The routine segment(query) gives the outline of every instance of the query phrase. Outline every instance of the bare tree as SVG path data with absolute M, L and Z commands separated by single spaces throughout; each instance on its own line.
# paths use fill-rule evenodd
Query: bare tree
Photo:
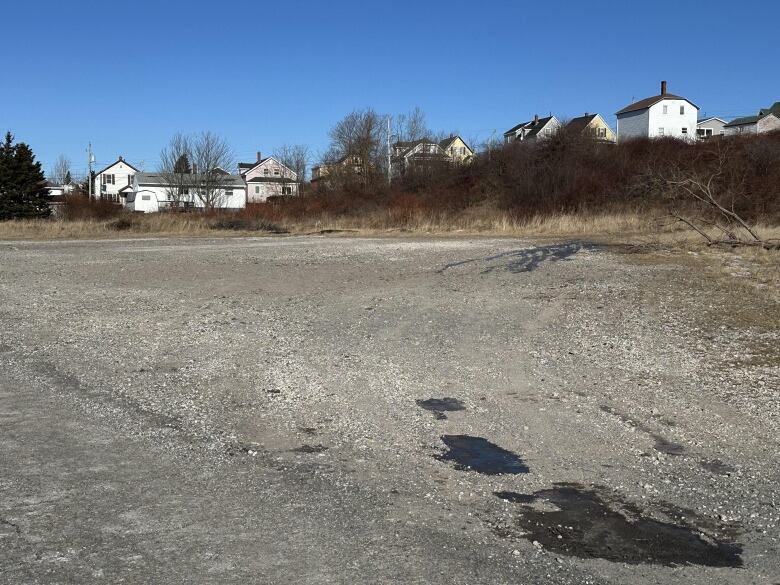
M 68 185 L 72 182 L 71 175 L 71 161 L 61 153 L 56 160 L 49 174 L 49 178 L 54 184 L 62 186 L 64 185 Z
M 303 144 L 289 145 L 285 144 L 276 149 L 274 156 L 283 164 L 296 173 L 301 188 L 305 181 L 310 159 L 310 151 L 308 146 Z
M 203 205 L 205 209 L 210 210 L 220 206 L 225 198 L 226 176 L 235 164 L 235 158 L 231 148 L 225 140 L 210 131 L 207 131 L 190 138 L 192 172 L 189 183 L 194 195 Z
M 326 160 L 331 163 L 337 162 L 345 157 L 354 156 L 359 158 L 364 171 L 360 176 L 365 183 L 371 183 L 382 174 L 382 170 L 385 164 L 386 156 L 385 143 L 387 134 L 386 127 L 387 118 L 369 108 L 364 110 L 356 110 L 347 115 L 332 128 L 329 133 L 331 144 Z
M 689 227 L 703 237 L 709 245 L 723 244 L 732 246 L 741 245 L 754 246 L 771 249 L 780 247 L 780 241 L 761 239 L 754 227 L 735 211 L 734 202 L 738 195 L 739 186 L 731 184 L 724 179 L 724 169 L 728 154 L 728 148 L 719 147 L 714 164 L 702 165 L 688 165 L 684 168 L 676 167 L 663 181 L 667 189 L 667 197 L 671 202 L 670 212 L 673 218 Z M 697 166 L 705 168 L 697 171 Z
M 166 186 L 167 193 L 174 206 L 179 207 L 188 197 L 192 179 L 192 170 L 190 160 L 192 156 L 191 138 L 178 132 L 171 139 L 168 145 L 161 151 L 159 173 Z
M 425 113 L 418 107 L 416 107 L 408 113 L 395 116 L 393 120 L 393 135 L 396 140 L 402 142 L 410 142 L 432 137 L 433 133 L 427 126 Z

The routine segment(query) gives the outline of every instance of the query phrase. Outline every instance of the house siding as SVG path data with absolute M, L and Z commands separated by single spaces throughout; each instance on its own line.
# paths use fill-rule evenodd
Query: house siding
M 648 137 L 649 119 L 649 110 L 646 109 L 619 115 L 617 119 L 617 140 L 621 141 L 626 139 Z
M 780 119 L 771 114 L 759 120 L 757 124 L 757 132 L 759 133 L 770 132 L 776 130 L 780 130 Z
M 115 201 L 122 202 L 123 200 L 119 193 L 121 189 L 131 184 L 136 171 L 124 161 L 118 161 L 95 176 L 93 187 L 93 198 L 104 198 Z M 103 175 L 114 175 L 114 184 L 110 184 L 102 185 Z

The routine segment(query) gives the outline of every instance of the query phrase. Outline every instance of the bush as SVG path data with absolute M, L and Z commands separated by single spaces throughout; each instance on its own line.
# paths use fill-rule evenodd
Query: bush
M 65 197 L 61 210 L 62 217 L 67 220 L 104 220 L 116 218 L 126 212 L 120 204 L 114 203 L 99 199 L 90 199 L 87 195 L 73 194 Z

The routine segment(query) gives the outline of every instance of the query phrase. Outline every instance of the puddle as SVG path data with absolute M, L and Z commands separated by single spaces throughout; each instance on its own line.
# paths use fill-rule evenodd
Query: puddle
M 588 490 L 578 484 L 556 484 L 556 488 L 538 491 L 531 495 L 518 494 L 513 492 L 495 492 L 496 496 L 520 505 L 521 513 L 514 519 L 524 538 L 540 543 L 544 548 L 559 554 L 584 558 L 600 558 L 615 562 L 634 564 L 658 564 L 670 566 L 691 564 L 718 567 L 740 567 L 742 548 L 738 543 L 721 540 L 703 532 L 698 526 L 710 522 L 709 518 L 700 520 L 689 510 L 679 510 L 668 504 L 664 504 L 664 513 L 672 517 L 687 517 L 686 525 L 664 522 L 644 516 L 634 504 L 621 500 L 616 494 L 598 489 Z M 507 536 L 507 532 L 502 529 L 500 534 Z
M 321 444 L 315 445 L 311 445 L 305 444 L 291 450 L 294 452 L 303 453 L 320 453 L 325 451 L 329 448 Z
M 466 410 L 462 401 L 454 398 L 445 397 L 443 398 L 432 398 L 425 400 L 416 400 L 416 404 L 423 409 L 433 412 L 434 416 L 437 420 L 445 420 L 448 418 L 443 412 L 458 411 Z
M 528 473 L 529 469 L 516 454 L 500 447 L 483 438 L 465 435 L 443 435 L 441 439 L 449 449 L 444 453 L 438 454 L 434 457 L 441 461 L 452 461 L 456 470 L 466 471 L 470 470 L 487 475 L 514 474 Z

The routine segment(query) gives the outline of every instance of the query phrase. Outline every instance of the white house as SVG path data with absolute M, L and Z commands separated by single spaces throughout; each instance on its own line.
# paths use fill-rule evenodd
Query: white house
M 135 173 L 132 186 L 126 193 L 125 207 L 133 211 L 147 213 L 156 212 L 171 206 L 174 202 L 171 192 L 171 187 L 163 175 L 156 173 Z M 220 183 L 215 208 L 224 209 L 240 209 L 246 207 L 247 196 L 244 182 L 241 176 L 220 173 Z M 204 208 L 204 203 L 195 193 L 195 188 L 185 188 L 180 201 L 185 207 Z
M 694 140 L 699 108 L 687 98 L 667 93 L 667 86 L 666 81 L 661 81 L 661 94 L 632 103 L 616 113 L 617 119 L 617 137 L 618 141 L 634 138 L 654 138 L 669 137 Z
M 263 159 L 259 151 L 255 163 L 238 163 L 239 174 L 246 184 L 248 203 L 266 202 L 269 197 L 280 196 L 296 196 L 300 193 L 297 173 L 272 156 Z
M 726 121 L 717 117 L 710 117 L 697 121 L 696 137 L 700 139 L 705 139 L 726 134 L 725 133 L 725 129 Z
M 511 128 L 503 134 L 505 143 L 509 143 L 519 141 L 542 139 L 550 137 L 561 128 L 561 124 L 555 116 L 550 116 L 542 118 L 535 114 L 533 121 L 523 122 Z
M 94 176 L 93 190 L 93 197 L 115 202 L 123 203 L 127 192 L 132 184 L 134 175 L 139 172 L 135 167 L 126 161 L 120 156 L 117 160 L 100 171 Z
M 769 108 L 764 108 L 760 109 L 758 115 L 738 118 L 731 121 L 724 126 L 726 135 L 756 134 L 780 130 L 780 102 L 776 102 Z

